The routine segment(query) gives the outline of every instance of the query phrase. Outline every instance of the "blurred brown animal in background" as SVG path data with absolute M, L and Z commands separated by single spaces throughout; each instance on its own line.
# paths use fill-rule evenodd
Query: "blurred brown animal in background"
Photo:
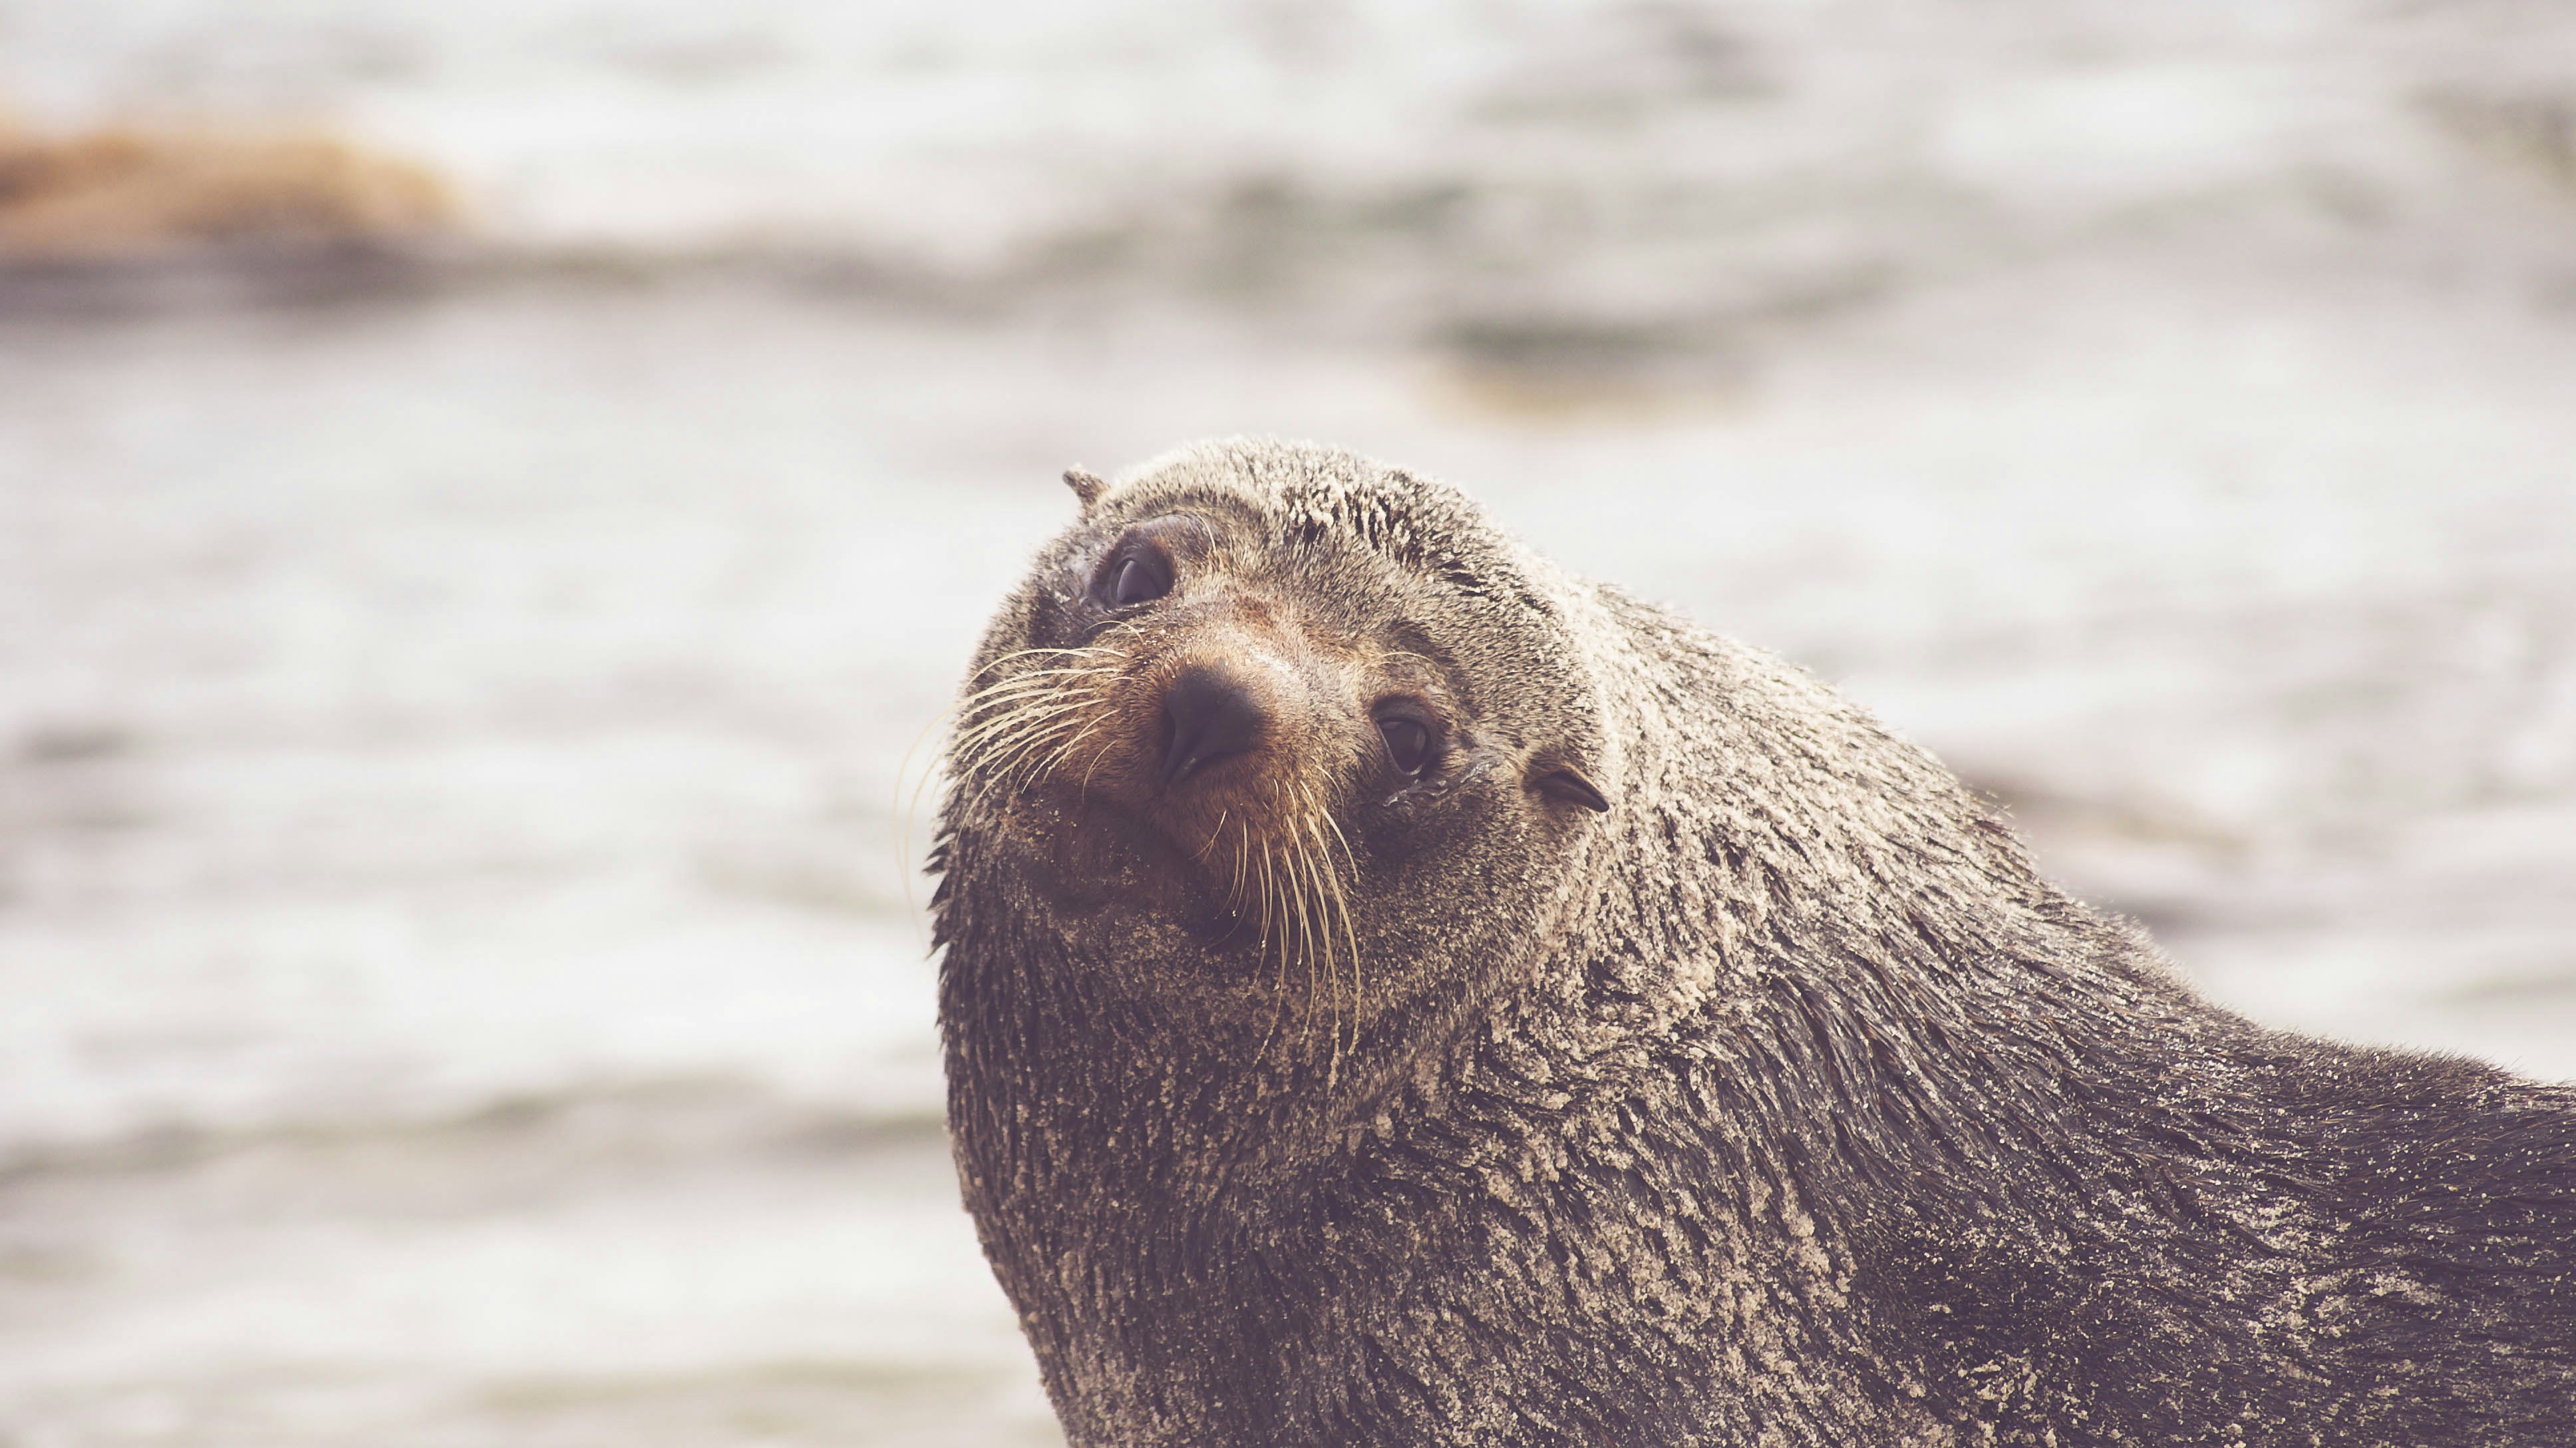
M 0 260 L 26 262 L 100 260 L 167 252 L 192 245 L 244 241 L 327 241 L 408 236 L 447 227 L 459 217 L 458 201 L 433 172 L 410 162 L 374 155 L 337 140 L 309 135 L 116 127 L 65 136 L 37 135 L 0 122 Z

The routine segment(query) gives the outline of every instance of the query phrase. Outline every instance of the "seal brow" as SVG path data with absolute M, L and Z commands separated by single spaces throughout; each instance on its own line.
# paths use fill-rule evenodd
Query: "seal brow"
M 1437 675 L 1442 687 L 1461 708 L 1471 715 L 1479 713 L 1476 691 L 1468 671 L 1452 652 L 1435 641 L 1424 627 L 1415 620 L 1399 618 L 1387 627 L 1387 636 L 1392 644 L 1391 656 L 1414 658 Z

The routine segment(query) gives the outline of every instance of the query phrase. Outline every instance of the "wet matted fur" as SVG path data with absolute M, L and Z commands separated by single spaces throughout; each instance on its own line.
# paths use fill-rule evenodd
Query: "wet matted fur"
M 2035 875 L 2015 836 L 1933 760 L 1800 671 L 1609 587 L 1570 576 L 1496 532 L 1458 491 L 1325 447 L 1239 440 L 1177 451 L 1116 483 L 1071 473 L 1084 510 L 1002 608 L 973 664 L 935 862 L 950 1122 L 966 1200 L 1075 1445 L 1935 1444 L 2554 1445 L 2576 1444 L 2576 1094 L 2458 1058 L 2354 1048 L 2267 1030 L 2196 998 L 2133 926 L 2086 909 Z M 1189 677 L 1221 679 L 1253 723 L 1205 768 L 1175 731 Z

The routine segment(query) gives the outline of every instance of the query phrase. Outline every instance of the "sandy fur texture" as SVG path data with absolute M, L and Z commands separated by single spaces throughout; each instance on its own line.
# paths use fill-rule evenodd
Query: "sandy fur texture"
M 1328 447 L 1233 440 L 1182 449 L 1096 491 L 986 635 L 973 684 L 989 689 L 1021 650 L 1086 645 L 1080 581 L 1127 526 L 1178 510 L 1220 510 L 1237 540 L 1201 586 L 1292 596 L 1318 630 L 1394 629 L 1438 655 L 1463 695 L 1457 780 L 1395 808 L 1345 768 L 1324 793 L 1351 851 L 1338 866 L 1359 973 L 1324 1044 L 1322 995 L 1281 994 L 1247 942 L 1192 924 L 1192 891 L 1058 779 L 960 780 L 935 855 L 950 1123 L 966 1200 L 1074 1444 L 2564 1444 L 2576 1430 L 2576 1094 L 2459 1059 L 2350 1047 L 2270 1031 L 2196 998 L 2133 926 L 2085 907 L 2039 878 L 2009 828 L 1938 764 L 1805 673 L 1607 586 L 1570 577 L 1501 534 L 1456 490 Z M 1612 806 L 1596 815 L 1530 789 L 1531 770 L 1559 759 L 1581 768 Z

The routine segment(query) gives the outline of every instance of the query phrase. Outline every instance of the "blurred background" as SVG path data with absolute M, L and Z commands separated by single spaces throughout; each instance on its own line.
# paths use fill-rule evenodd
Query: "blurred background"
M 2576 17 L 2560 0 L 2067 0 L 1568 3 L 670 0 L 0 0 L 0 1444 L 1047 1444 L 1055 1434 L 1012 1319 L 980 1262 L 947 1165 L 905 755 L 934 723 L 988 608 L 1073 507 L 1058 470 L 1123 467 L 1184 438 L 1249 430 L 1328 439 L 1460 482 L 1541 549 L 1819 669 L 2013 808 L 2048 869 L 2089 899 L 2140 916 L 2207 991 L 2267 1022 L 2576 1074 Z

